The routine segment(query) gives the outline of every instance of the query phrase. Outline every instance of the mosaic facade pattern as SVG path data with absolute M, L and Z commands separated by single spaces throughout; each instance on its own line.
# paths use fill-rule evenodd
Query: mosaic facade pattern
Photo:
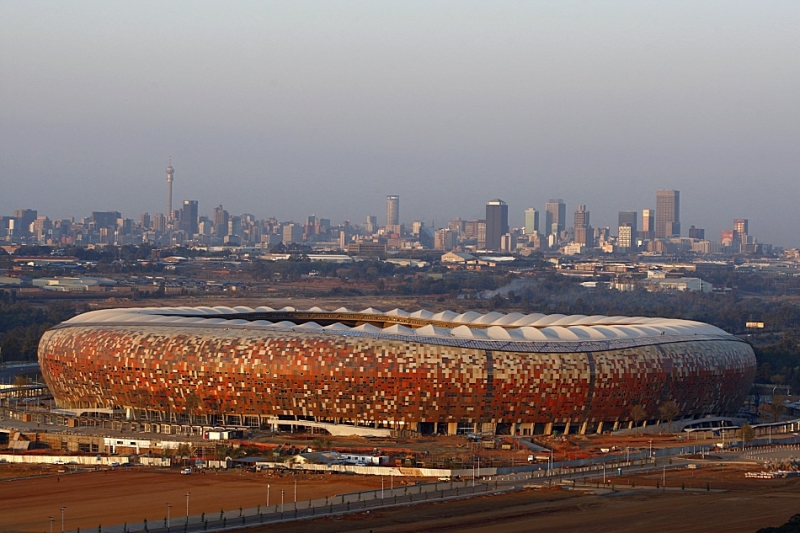
M 575 351 L 530 351 L 535 343 L 441 341 L 429 344 L 418 338 L 337 334 L 333 332 L 252 329 L 220 325 L 98 324 L 62 324 L 43 335 L 38 355 L 44 376 L 60 407 L 112 407 L 193 416 L 211 414 L 299 417 L 325 421 L 411 428 L 422 422 L 466 424 L 569 424 L 628 422 L 634 405 L 643 405 L 649 419 L 657 419 L 661 402 L 675 400 L 682 416 L 732 414 L 741 406 L 755 374 L 755 359 L 750 346 L 734 337 L 666 337 L 660 344 L 651 338 L 610 348 L 606 343 L 569 343 Z

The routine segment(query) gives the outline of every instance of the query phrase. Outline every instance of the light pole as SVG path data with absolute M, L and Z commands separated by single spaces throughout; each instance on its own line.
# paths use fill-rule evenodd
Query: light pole
M 64 533 L 65 530 L 64 525 L 64 518 L 66 506 L 62 506 L 60 509 L 61 513 L 61 533 Z
M 284 491 L 285 490 L 281 489 L 281 514 L 283 514 L 284 510 Z
M 472 485 L 474 489 L 475 483 L 475 461 L 473 461 L 472 470 L 473 475 L 472 478 Z
M 663 468 L 662 475 L 662 485 L 664 490 L 664 492 L 666 487 L 665 480 L 666 464 Z
M 296 511 L 297 509 L 297 481 L 295 478 L 294 483 L 294 507 Z
M 652 439 L 650 439 L 649 442 L 649 456 L 652 460 L 653 455 L 652 448 Z
M 187 492 L 186 495 L 186 520 L 188 524 L 189 514 L 189 500 L 190 492 Z
M 167 505 L 167 511 L 168 509 L 167 516 L 167 529 L 169 530 L 171 523 L 171 515 L 170 517 L 171 511 L 171 505 L 169 502 L 165 505 Z
M 607 464 L 603 463 L 603 480 L 604 486 L 606 483 L 606 465 Z
M 266 503 L 267 507 L 269 507 L 270 495 L 270 484 L 268 484 L 267 489 L 267 496 Z
M 49 516 L 50 524 L 50 533 L 53 533 L 53 528 L 54 518 L 53 516 Z
M 385 477 L 381 476 L 381 499 L 383 502 L 384 498 L 384 478 Z

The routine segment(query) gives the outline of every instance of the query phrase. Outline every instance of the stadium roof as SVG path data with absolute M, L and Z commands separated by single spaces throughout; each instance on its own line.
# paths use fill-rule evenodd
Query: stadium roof
M 343 307 L 332 311 L 316 307 L 306 310 L 297 310 L 291 306 L 277 309 L 265 306 L 254 308 L 239 306 L 235 307 L 176 307 L 108 309 L 84 313 L 63 323 L 61 327 L 92 325 L 141 325 L 164 326 L 234 327 L 302 332 L 325 332 L 351 334 L 359 336 L 391 336 L 418 337 L 421 342 L 427 339 L 471 339 L 485 341 L 524 342 L 569 342 L 639 340 L 656 337 L 662 342 L 696 336 L 735 338 L 721 329 L 705 323 L 678 319 L 594 315 L 528 314 L 491 312 L 484 315 L 473 311 L 462 313 L 450 311 L 434 312 L 423 310 L 409 312 L 399 309 L 386 312 L 371 308 L 355 311 Z

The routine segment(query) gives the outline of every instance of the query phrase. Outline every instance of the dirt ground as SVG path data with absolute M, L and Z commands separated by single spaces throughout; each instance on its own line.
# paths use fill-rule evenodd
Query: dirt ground
M 617 491 L 601 493 L 557 489 L 521 491 L 498 496 L 486 496 L 445 503 L 431 503 L 341 517 L 252 528 L 251 532 L 321 533 L 356 532 L 410 533 L 436 530 L 498 533 L 568 531 L 628 532 L 709 531 L 754 532 L 761 527 L 781 525 L 800 510 L 800 479 L 756 480 L 744 478 L 745 467 L 720 467 L 713 465 L 693 470 L 683 469 L 666 472 L 668 491 L 653 490 L 664 472 L 612 478 Z M 380 477 L 313 475 L 298 477 L 235 472 L 181 475 L 176 471 L 119 470 L 42 476 L 0 482 L 0 531 L 25 533 L 49 531 L 49 516 L 60 522 L 60 507 L 65 505 L 66 529 L 92 530 L 101 524 L 110 525 L 143 521 L 162 521 L 170 502 L 172 517 L 185 516 L 186 491 L 190 493 L 190 514 L 215 513 L 265 505 L 269 483 L 271 505 L 279 503 L 281 489 L 287 504 L 293 501 L 294 482 L 297 478 L 298 501 L 379 488 Z M 679 490 L 682 481 L 688 490 Z
M 657 473 L 623 478 L 618 487 L 625 487 L 624 481 L 631 481 L 635 487 L 602 493 L 554 489 L 542 490 L 528 490 L 496 496 L 484 496 L 456 502 L 424 504 L 412 507 L 354 515 L 336 519 L 326 519 L 250 529 L 251 533 L 341 533 L 412 533 L 432 531 L 483 533 L 518 533 L 534 531 L 538 533 L 582 531 L 603 532 L 645 532 L 650 533 L 673 532 L 703 533 L 716 531 L 752 533 L 763 527 L 781 525 L 800 510 L 800 478 L 769 480 L 752 480 L 744 477 L 745 469 L 738 467 L 709 467 L 694 471 L 684 470 L 667 472 L 667 487 L 674 487 L 665 492 L 654 489 Z M 690 485 L 704 487 L 699 490 L 688 490 Z M 678 489 L 683 481 L 687 490 Z M 706 483 L 712 490 L 706 492 Z
M 576 531 L 607 532 L 643 532 L 652 533 L 673 532 L 702 533 L 713 532 L 752 533 L 765 526 L 779 526 L 800 510 L 800 495 L 796 484 L 793 489 L 764 491 L 691 493 L 685 492 L 663 493 L 652 491 L 617 492 L 606 495 L 583 494 L 565 491 L 558 496 L 537 496 L 536 491 L 525 491 L 499 496 L 491 496 L 444 504 L 427 504 L 396 510 L 356 515 L 340 519 L 318 520 L 295 525 L 285 525 L 250 529 L 252 533 L 280 532 L 285 533 L 337 533 L 341 532 L 364 533 L 411 533 L 433 531 L 483 533 L 560 533 Z
M 181 475 L 178 470 L 160 471 L 143 471 L 117 469 L 73 474 L 56 474 L 0 482 L 0 532 L 49 532 L 49 517 L 53 515 L 60 522 L 60 507 L 65 505 L 65 529 L 96 530 L 97 526 L 139 522 L 146 518 L 151 522 L 163 520 L 167 513 L 167 503 L 172 503 L 171 517 L 186 516 L 186 492 L 190 492 L 190 515 L 196 515 L 204 511 L 208 514 L 266 505 L 267 487 L 269 483 L 270 505 L 279 504 L 282 489 L 286 505 L 294 501 L 294 484 L 297 479 L 297 501 L 380 488 L 381 478 L 373 476 L 310 475 L 299 477 L 233 472 Z

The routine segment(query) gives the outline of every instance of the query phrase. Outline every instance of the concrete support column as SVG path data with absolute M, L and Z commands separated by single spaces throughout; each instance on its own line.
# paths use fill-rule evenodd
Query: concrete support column
M 458 424 L 454 422 L 448 422 L 447 434 L 450 435 L 456 435 L 457 433 Z
M 585 435 L 588 424 L 586 421 L 581 424 L 579 432 L 580 435 Z
M 602 434 L 603 428 L 604 423 L 602 421 L 598 423 L 598 425 L 596 433 L 598 434 Z
M 545 424 L 544 434 L 546 435 L 550 435 L 552 434 L 553 424 L 552 422 L 549 422 Z

